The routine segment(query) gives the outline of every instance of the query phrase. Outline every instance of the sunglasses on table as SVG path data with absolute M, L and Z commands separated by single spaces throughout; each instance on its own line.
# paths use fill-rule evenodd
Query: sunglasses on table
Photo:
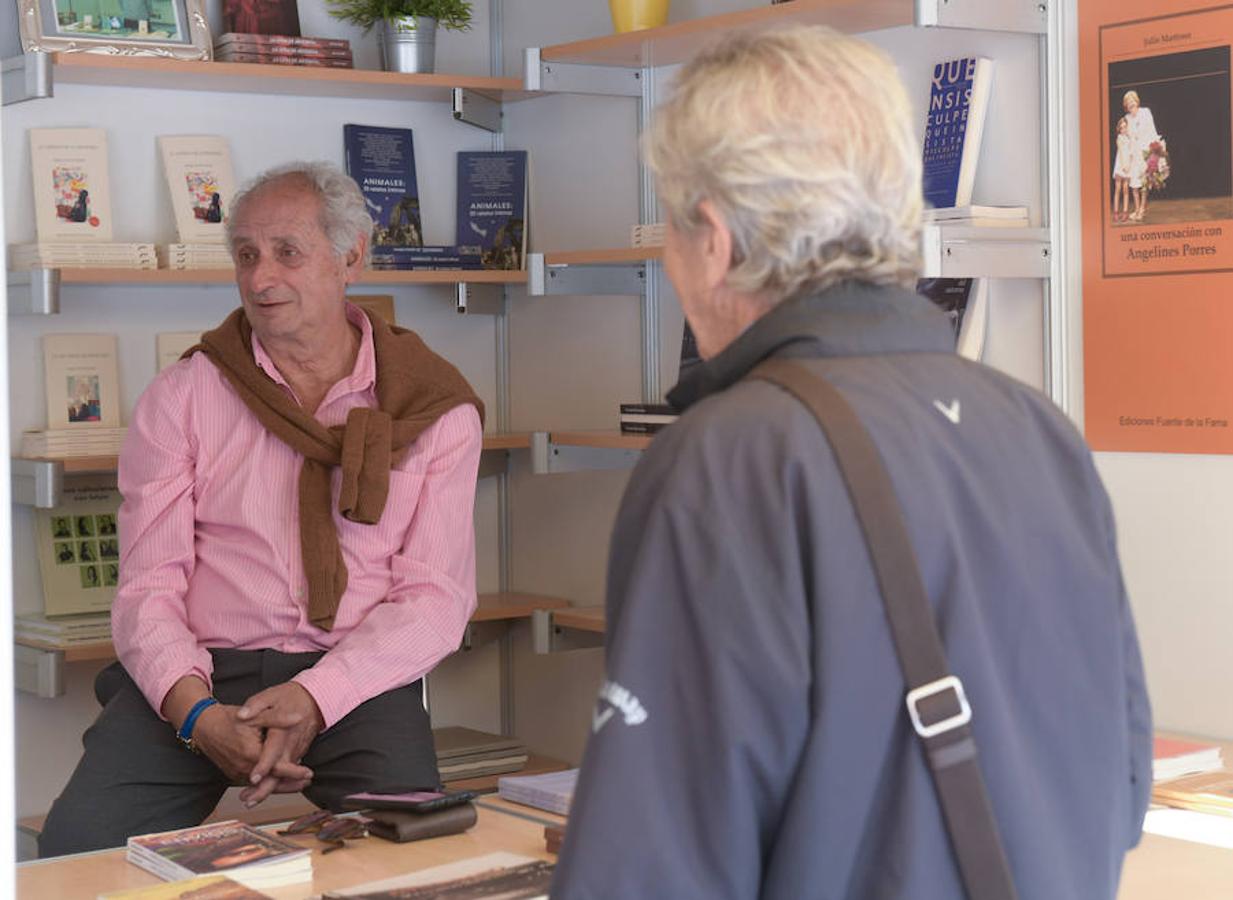
M 323 855 L 346 846 L 346 840 L 366 837 L 368 820 L 358 816 L 338 816 L 326 810 L 317 810 L 300 817 L 293 821 L 284 829 L 276 832 L 280 835 L 293 835 L 313 833 L 321 841 L 330 845 L 322 850 Z

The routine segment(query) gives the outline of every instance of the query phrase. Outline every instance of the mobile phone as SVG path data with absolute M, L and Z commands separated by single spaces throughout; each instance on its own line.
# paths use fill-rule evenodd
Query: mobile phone
M 474 799 L 476 795 L 473 791 L 415 791 L 401 794 L 357 793 L 348 795 L 343 798 L 344 809 L 392 809 L 423 813 L 431 812 L 466 803 Z

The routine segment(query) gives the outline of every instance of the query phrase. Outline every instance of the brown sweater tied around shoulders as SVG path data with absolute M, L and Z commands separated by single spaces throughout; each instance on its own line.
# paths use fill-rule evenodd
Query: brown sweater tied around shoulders
M 426 346 L 416 333 L 390 324 L 366 311 L 372 326 L 376 374 L 377 408 L 356 407 L 349 411 L 345 426 L 326 427 L 300 406 L 291 395 L 257 366 L 253 355 L 251 327 L 241 307 L 232 313 L 219 327 L 204 334 L 201 342 L 183 355 L 205 352 L 265 428 L 304 457 L 299 479 L 299 517 L 301 550 L 309 595 L 308 618 L 317 627 L 331 631 L 348 577 L 331 508 L 331 469 L 341 466 L 342 474 L 338 503 L 339 513 L 350 521 L 372 525 L 380 521 L 387 500 L 390 471 L 417 437 L 453 408 L 468 403 L 475 406 L 483 422 L 484 406 L 457 369 Z

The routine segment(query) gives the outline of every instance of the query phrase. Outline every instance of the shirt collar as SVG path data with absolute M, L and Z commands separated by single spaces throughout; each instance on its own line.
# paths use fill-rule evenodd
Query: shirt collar
M 348 322 L 358 328 L 361 333 L 360 345 L 352 372 L 332 387 L 326 399 L 326 403 L 340 392 L 354 392 L 365 391 L 375 387 L 376 369 L 372 327 L 367 315 L 358 307 L 350 303 L 345 303 L 345 312 Z M 257 334 L 252 332 L 252 344 L 254 360 L 259 368 L 278 384 L 291 389 L 263 346 Z

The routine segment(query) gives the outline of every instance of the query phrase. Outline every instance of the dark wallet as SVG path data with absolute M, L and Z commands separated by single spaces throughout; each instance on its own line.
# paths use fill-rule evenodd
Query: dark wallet
M 472 827 L 477 822 L 477 813 L 474 804 L 470 802 L 433 812 L 421 813 L 398 810 L 372 810 L 364 813 L 370 820 L 368 831 L 372 835 L 395 842 L 407 842 L 460 833 Z

